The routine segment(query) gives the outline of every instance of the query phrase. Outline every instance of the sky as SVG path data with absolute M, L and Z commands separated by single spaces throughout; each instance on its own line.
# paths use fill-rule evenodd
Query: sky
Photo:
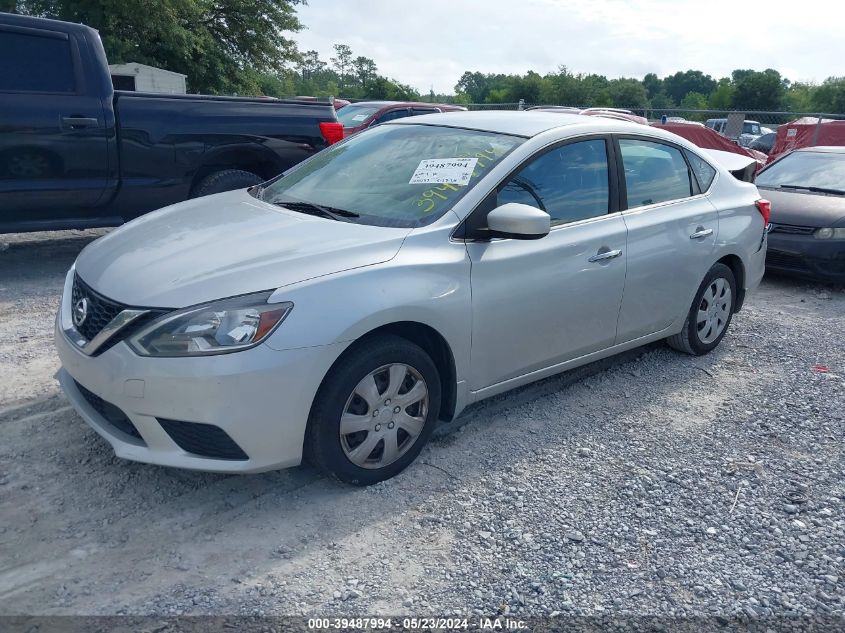
M 302 51 L 317 50 L 324 62 L 333 56 L 333 43 L 346 43 L 357 54 L 375 59 L 379 73 L 414 87 L 421 92 L 450 93 L 465 70 L 496 73 L 554 72 L 561 64 L 576 72 L 641 78 L 650 71 L 662 77 L 680 70 L 697 69 L 718 79 L 737 68 L 774 69 L 793 81 L 822 81 L 829 76 L 845 76 L 845 37 L 841 36 L 845 1 L 817 0 L 806 5 L 792 1 L 738 2 L 734 0 L 583 0 L 427 0 L 417 3 L 398 0 L 309 0 L 309 4 L 296 9 L 306 29 L 293 36 Z

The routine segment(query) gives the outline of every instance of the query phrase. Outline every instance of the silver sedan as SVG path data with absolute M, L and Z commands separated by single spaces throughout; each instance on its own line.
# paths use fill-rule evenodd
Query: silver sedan
M 465 112 L 416 117 L 382 125 L 337 143 L 264 185 L 188 201 L 142 217 L 87 246 L 68 273 L 56 329 L 56 344 L 62 363 L 59 380 L 77 411 L 123 458 L 191 469 L 246 473 L 298 465 L 304 457 L 343 481 L 364 486 L 394 476 L 416 459 L 438 421 L 450 421 L 471 403 L 542 378 L 661 338 L 685 353 L 704 355 L 720 343 L 745 296 L 763 277 L 769 207 L 752 184 L 741 182 L 684 139 L 646 126 L 594 117 L 542 112 Z

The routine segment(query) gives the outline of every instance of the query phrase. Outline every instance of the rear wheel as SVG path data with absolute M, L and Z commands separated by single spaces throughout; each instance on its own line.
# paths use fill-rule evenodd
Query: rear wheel
M 259 184 L 264 181 L 261 177 L 249 171 L 233 169 L 229 169 L 212 173 L 201 180 L 191 193 L 191 198 L 195 198 L 239 189 L 244 189 Z
M 710 270 L 703 280 L 693 301 L 681 332 L 667 339 L 668 344 L 675 349 L 694 355 L 702 355 L 708 353 L 718 345 L 724 336 L 731 320 L 737 295 L 735 278 L 730 268 L 718 262 Z
M 436 423 L 441 394 L 439 373 L 431 358 L 418 346 L 400 337 L 387 335 L 361 340 L 347 351 L 327 376 L 316 397 L 309 420 L 305 447 L 307 456 L 317 467 L 344 482 L 356 485 L 369 485 L 393 477 L 413 462 L 426 443 Z

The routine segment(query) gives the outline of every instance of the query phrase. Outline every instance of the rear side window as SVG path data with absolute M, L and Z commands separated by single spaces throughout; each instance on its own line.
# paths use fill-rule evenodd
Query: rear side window
M 66 39 L 0 30 L 0 91 L 13 91 L 66 93 L 75 92 L 75 79 L 70 44 Z
M 627 191 L 627 208 L 632 208 L 685 198 L 692 195 L 691 177 L 685 159 L 679 149 L 660 143 L 636 139 L 621 139 L 619 143 L 623 161 Z
M 551 217 L 551 225 L 561 224 L 603 215 L 608 212 L 609 194 L 609 184 L 606 145 L 604 140 L 591 140 L 567 144 L 547 152 L 524 167 L 501 187 L 497 196 L 497 205 L 513 202 L 534 206 L 547 212 Z
M 385 113 L 376 118 L 375 123 L 383 123 L 392 120 L 409 116 L 409 112 L 408 109 L 397 109 Z
M 688 162 L 699 185 L 701 192 L 706 192 L 709 188 L 715 178 L 716 170 L 708 163 L 703 159 L 691 152 L 685 152 Z

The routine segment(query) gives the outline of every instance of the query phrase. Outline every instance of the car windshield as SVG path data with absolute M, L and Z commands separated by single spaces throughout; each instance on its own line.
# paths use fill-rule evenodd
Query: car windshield
M 350 104 L 337 111 L 338 120 L 342 123 L 344 127 L 356 127 L 360 125 L 379 110 L 380 106 Z
M 814 188 L 834 190 L 845 190 L 845 154 L 828 152 L 801 152 L 792 153 L 772 165 L 760 173 L 756 179 L 756 185 L 765 187 L 804 188 Z
M 407 124 L 378 126 L 331 146 L 269 184 L 260 194 L 262 200 L 283 206 L 287 203 L 316 205 L 345 213 L 343 220 L 392 227 L 416 227 L 432 222 L 443 214 L 509 152 L 525 141 L 521 137 L 457 128 Z

